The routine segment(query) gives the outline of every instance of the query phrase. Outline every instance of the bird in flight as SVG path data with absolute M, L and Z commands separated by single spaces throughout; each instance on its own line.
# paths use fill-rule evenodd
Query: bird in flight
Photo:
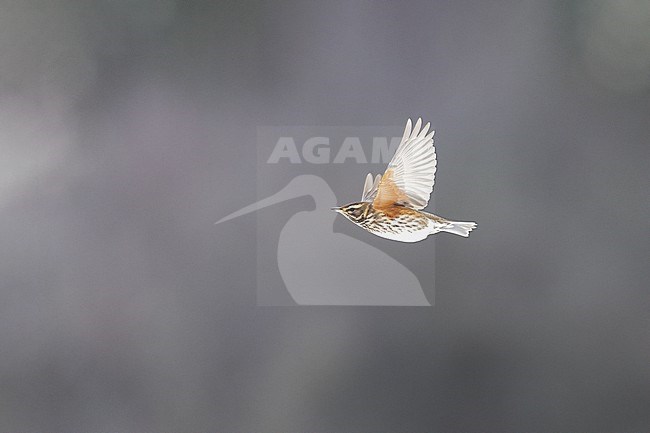
M 422 210 L 427 206 L 434 184 L 437 161 L 433 141 L 434 131 L 429 132 L 430 122 L 422 127 L 422 120 L 418 119 L 415 125 L 408 119 L 402 139 L 384 174 L 373 177 L 369 172 L 365 181 L 361 201 L 332 209 L 342 215 L 355 224 L 380 237 L 401 242 L 418 242 L 431 235 L 442 231 L 466 237 L 478 225 L 474 222 L 451 221 Z

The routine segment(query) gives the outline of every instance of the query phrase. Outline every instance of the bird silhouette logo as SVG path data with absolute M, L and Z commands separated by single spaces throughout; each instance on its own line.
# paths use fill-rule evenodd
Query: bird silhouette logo
M 433 234 L 443 231 L 466 237 L 478 225 L 474 222 L 451 221 L 421 210 L 427 206 L 433 189 L 437 161 L 433 141 L 434 131 L 429 132 L 430 122 L 422 127 L 422 121 L 420 117 L 415 125 L 408 119 L 402 139 L 398 148 L 383 176 L 377 175 L 374 179 L 370 172 L 365 179 L 361 201 L 331 209 L 341 214 L 353 223 L 378 236 L 388 239 L 404 242 L 418 242 Z
M 315 205 L 313 209 L 296 212 L 283 225 L 278 238 L 276 252 L 266 247 L 264 254 L 258 245 L 258 303 L 271 271 L 267 266 L 260 266 L 260 261 L 269 262 L 271 252 L 277 257 L 277 269 L 288 294 L 296 305 L 365 305 L 388 306 L 431 306 L 419 280 L 409 268 L 381 249 L 352 236 L 334 231 L 335 210 L 362 227 L 385 238 L 409 242 L 423 239 L 433 232 L 455 230 L 455 225 L 463 231 L 466 223 L 454 223 L 421 211 L 427 205 L 432 188 L 435 169 L 435 152 L 432 141 L 433 134 L 428 132 L 429 124 L 420 130 L 421 120 L 412 128 L 409 120 L 406 130 L 383 177 L 369 175 L 363 188 L 362 201 L 338 208 L 336 196 L 328 183 L 320 175 L 302 174 L 294 177 L 280 190 L 219 220 L 218 224 L 300 197 L 311 196 Z M 269 237 L 264 225 L 264 235 L 258 238 L 259 244 Z M 279 301 L 262 305 L 289 305 Z M 385 228 L 386 224 L 394 224 L 396 228 Z
M 335 233 L 333 227 L 335 215 L 330 209 L 337 202 L 334 193 L 325 180 L 316 175 L 301 175 L 294 178 L 280 191 L 221 219 L 218 224 L 306 194 L 314 198 L 315 210 L 297 212 L 286 223 L 280 233 L 277 249 L 277 266 L 285 286 L 294 301 L 299 305 L 411 305 L 426 306 L 430 305 L 416 276 L 405 266 L 381 250 L 343 233 Z

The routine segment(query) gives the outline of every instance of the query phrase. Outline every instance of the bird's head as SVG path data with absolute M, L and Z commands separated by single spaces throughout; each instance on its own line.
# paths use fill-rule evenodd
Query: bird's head
M 358 223 L 364 219 L 370 204 L 369 202 L 356 202 L 340 207 L 335 207 L 331 209 L 341 214 L 347 218 L 354 223 Z

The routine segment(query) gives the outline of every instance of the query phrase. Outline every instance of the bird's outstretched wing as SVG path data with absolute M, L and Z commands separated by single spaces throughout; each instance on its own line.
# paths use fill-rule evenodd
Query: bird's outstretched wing
M 377 192 L 373 202 L 373 207 L 380 209 L 396 204 L 419 210 L 427 206 L 434 185 L 436 166 L 436 156 L 433 141 L 434 131 L 429 132 L 430 125 L 428 122 L 421 130 L 422 120 L 418 119 L 413 128 L 409 118 L 401 142 L 379 183 Z
M 371 173 L 368 173 L 364 184 L 362 196 L 361 201 L 366 202 L 372 202 L 375 198 L 377 194 L 380 181 L 382 176 L 378 174 L 374 179 Z

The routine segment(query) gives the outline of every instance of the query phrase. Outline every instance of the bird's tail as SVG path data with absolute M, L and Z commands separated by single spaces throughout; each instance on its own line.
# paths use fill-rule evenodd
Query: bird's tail
M 470 232 L 478 226 L 475 222 L 468 222 L 448 221 L 448 225 L 440 230 L 464 237 L 468 237 Z

